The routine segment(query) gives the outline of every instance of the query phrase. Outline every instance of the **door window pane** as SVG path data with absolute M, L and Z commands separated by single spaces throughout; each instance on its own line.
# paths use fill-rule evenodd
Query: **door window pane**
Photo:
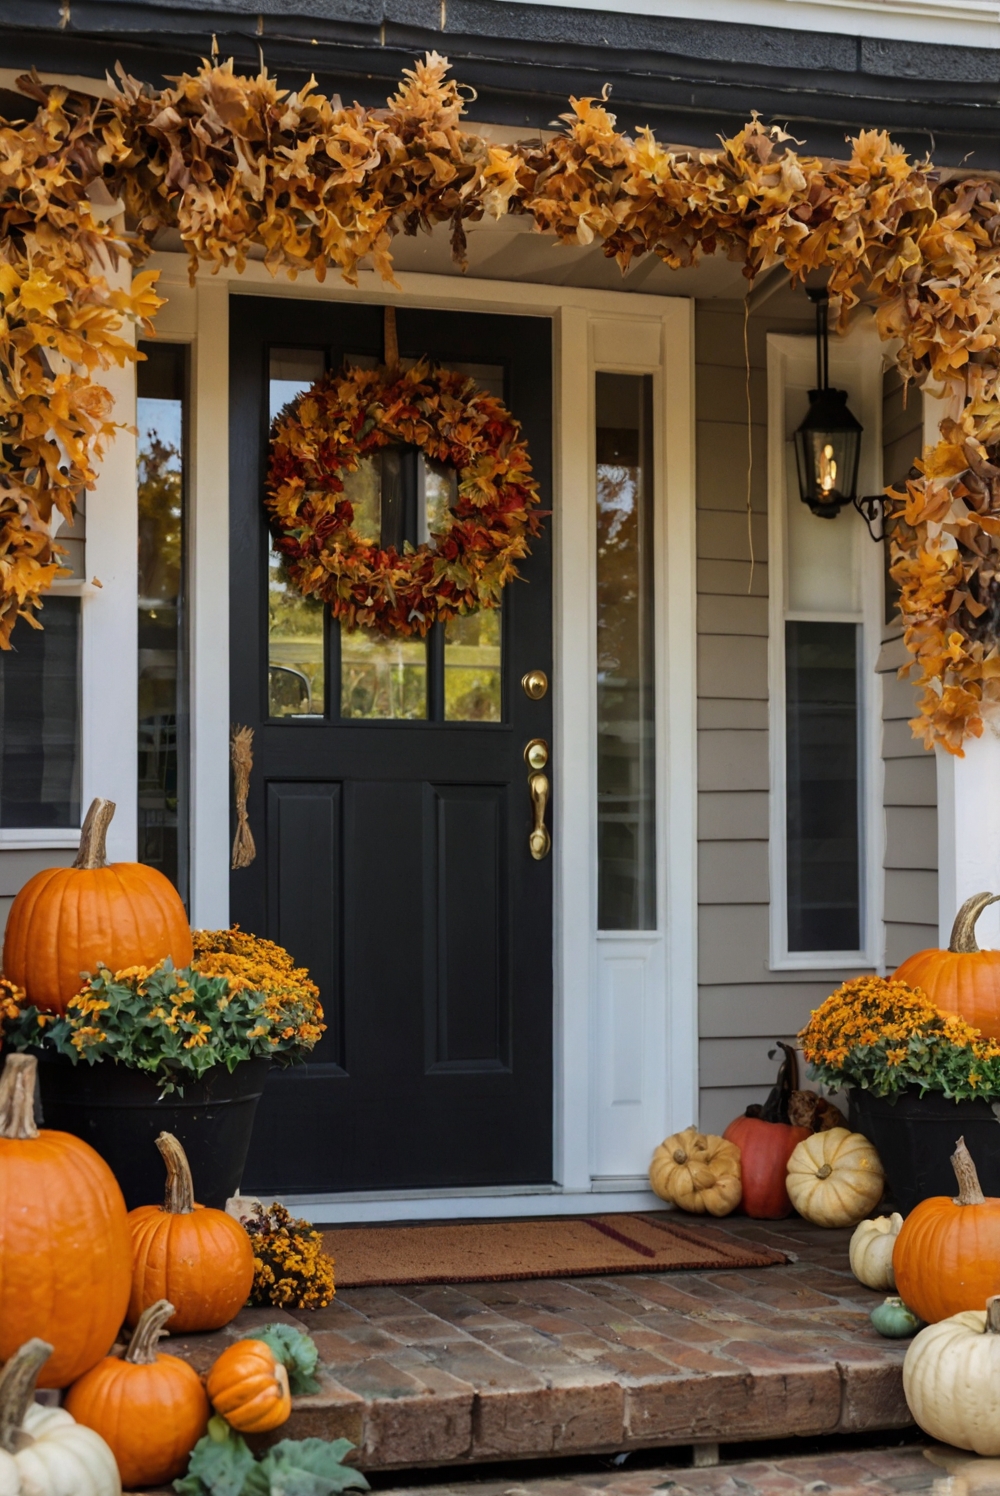
M 640 930 L 656 928 L 654 735 L 652 377 L 600 373 L 596 376 L 597 528 L 598 923 L 601 930 Z
M 352 630 L 341 627 L 341 691 L 340 712 L 342 718 L 387 719 L 425 719 L 427 714 L 427 643 L 421 638 L 384 637 L 364 628 Z
M 44 629 L 36 630 L 23 620 L 14 628 L 11 650 L 0 653 L 0 719 L 2 723 L 2 752 L 0 756 L 0 825 L 6 828 L 71 828 L 80 826 L 80 600 L 51 596 L 46 599 L 40 617 Z
M 185 415 L 187 349 L 184 345 L 152 343 L 141 345 L 147 358 L 137 366 L 138 555 L 138 859 L 162 871 L 186 898 L 187 888 L 187 711 L 184 594 Z
M 859 677 L 859 626 L 845 623 L 786 621 L 787 863 L 788 946 L 790 951 L 855 951 L 861 948 L 860 908 Z
M 269 716 L 282 718 L 323 716 L 325 709 L 326 648 L 325 607 L 318 599 L 302 597 L 288 579 L 283 560 L 272 544 L 268 560 L 268 674 Z M 269 413 L 272 422 L 282 409 L 321 377 L 326 367 L 322 349 L 274 349 L 270 350 Z
M 501 611 L 497 608 L 480 610 L 464 617 L 448 620 L 444 630 L 445 720 L 495 722 L 501 721 Z

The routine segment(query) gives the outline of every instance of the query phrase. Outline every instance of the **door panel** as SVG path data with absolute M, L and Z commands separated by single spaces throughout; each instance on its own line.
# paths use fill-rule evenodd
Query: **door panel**
M 461 1068 L 470 1071 L 504 1068 L 508 1062 L 505 1039 L 509 1026 L 509 987 L 506 971 L 509 932 L 505 929 L 506 897 L 506 791 L 504 787 L 434 786 L 431 790 L 432 825 L 426 840 L 434 855 L 433 897 L 426 902 L 434 921 L 426 940 L 432 960 L 429 989 L 431 1021 L 427 1035 L 432 1044 L 429 1069 Z
M 231 916 L 245 928 L 275 939 L 311 970 L 320 988 L 329 1030 L 307 1064 L 272 1072 L 258 1115 L 243 1187 L 260 1193 L 448 1187 L 546 1182 L 552 1178 L 552 866 L 528 853 L 532 819 L 523 749 L 529 739 L 551 737 L 551 697 L 531 701 L 519 684 L 527 670 L 551 670 L 550 550 L 547 528 L 503 596 L 503 609 L 433 630 L 426 645 L 346 632 L 287 588 L 270 552 L 261 499 L 270 415 L 321 372 L 350 358 L 378 362 L 383 348 L 381 308 L 239 295 L 231 304 L 231 716 L 253 727 L 255 764 L 247 806 L 259 853 L 251 867 L 231 874 Z M 425 355 L 465 372 L 502 397 L 524 426 L 545 509 L 550 508 L 551 325 L 546 319 L 398 310 L 397 325 L 402 358 Z M 379 473 L 366 468 L 350 492 L 358 524 L 417 543 L 448 502 L 452 479 L 395 452 Z

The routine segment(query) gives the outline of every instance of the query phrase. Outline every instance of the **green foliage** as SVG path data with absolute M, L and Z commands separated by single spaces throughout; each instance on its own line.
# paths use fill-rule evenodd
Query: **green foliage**
M 318 1363 L 318 1351 L 314 1341 L 308 1334 L 286 1323 L 274 1323 L 254 1331 L 253 1338 L 265 1342 L 285 1367 L 289 1377 L 290 1390 L 294 1396 L 318 1392 L 320 1385 L 314 1374 Z
M 149 1074 L 161 1083 L 162 1093 L 181 1092 L 185 1082 L 198 1079 L 215 1066 L 223 1065 L 231 1072 L 241 1060 L 277 1054 L 285 1019 L 262 992 L 240 987 L 223 976 L 207 976 L 192 968 L 176 971 L 169 961 L 151 971 L 140 968 L 114 974 L 103 966 L 68 1005 L 65 1015 L 52 1020 L 29 1005 L 3 1022 L 3 1041 L 16 1051 L 38 1046 L 93 1064 L 106 1059 Z
M 209 1430 L 192 1451 L 187 1475 L 173 1483 L 178 1496 L 337 1496 L 349 1488 L 368 1490 L 368 1482 L 361 1472 L 342 1463 L 354 1445 L 346 1438 L 330 1442 L 315 1438 L 300 1440 L 283 1440 L 271 1448 L 257 1462 L 243 1439 L 221 1418 L 216 1416 L 209 1422 Z

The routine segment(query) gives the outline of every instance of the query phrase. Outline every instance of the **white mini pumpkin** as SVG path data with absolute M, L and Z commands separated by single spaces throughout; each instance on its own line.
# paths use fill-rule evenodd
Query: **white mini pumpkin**
M 108 1445 L 97 1433 L 76 1423 L 69 1413 L 60 1408 L 43 1407 L 33 1401 L 35 1381 L 42 1365 L 52 1354 L 52 1346 L 36 1338 L 26 1343 L 12 1356 L 0 1374 L 0 1496 L 121 1496 L 122 1488 L 115 1459 Z
M 913 1418 L 925 1432 L 947 1444 L 985 1456 L 1000 1456 L 1000 1295 L 989 1299 L 986 1311 L 965 1311 L 926 1327 L 914 1338 L 907 1352 L 903 1369 L 904 1394 Z
M 884 1173 L 876 1150 L 862 1134 L 849 1132 L 846 1128 L 834 1128 L 802 1139 L 788 1160 L 786 1186 L 793 1206 L 806 1220 L 825 1227 L 853 1226 L 863 1219 L 880 1199 L 884 1189 Z
M 890 1216 L 881 1216 L 871 1220 L 862 1220 L 852 1235 L 849 1250 L 850 1267 L 856 1278 L 867 1287 L 882 1292 L 894 1292 L 896 1287 L 892 1263 L 892 1256 L 895 1242 L 904 1221 L 900 1213 L 895 1213 Z

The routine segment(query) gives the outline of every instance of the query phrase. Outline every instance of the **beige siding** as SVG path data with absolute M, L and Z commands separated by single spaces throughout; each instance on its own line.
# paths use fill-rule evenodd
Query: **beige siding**
M 916 694 L 910 681 L 898 679 L 897 669 L 908 660 L 895 616 L 886 626 L 879 664 L 883 682 L 883 757 L 885 765 L 885 837 L 884 876 L 886 961 L 889 971 L 917 949 L 937 944 L 937 850 L 936 771 L 934 759 L 912 735 L 908 722 L 916 714 Z M 883 379 L 883 468 L 885 483 L 900 487 L 922 447 L 922 398 L 912 388 L 904 404 L 904 387 L 896 370 L 889 370 Z
M 701 1125 L 718 1131 L 751 1102 L 763 1100 L 777 1068 L 769 1053 L 776 1039 L 793 1037 L 817 1003 L 851 972 L 772 972 L 769 968 L 767 569 L 766 333 L 807 332 L 813 327 L 801 297 L 782 292 L 750 318 L 749 341 L 752 376 L 753 481 L 752 488 L 754 566 L 752 580 L 746 510 L 747 440 L 742 302 L 699 303 L 696 320 L 698 453 L 699 998 Z M 889 867 L 919 883 L 909 888 L 910 906 L 902 882 L 897 885 L 900 910 L 925 908 L 933 898 L 934 863 L 927 850 L 927 831 L 934 818 L 932 784 L 908 750 L 888 766 L 892 812 L 912 819 L 894 827 Z M 907 434 L 896 423 L 889 435 L 899 444 Z
M 0 850 L 0 940 L 13 899 L 25 882 L 37 872 L 48 867 L 69 866 L 73 861 L 76 854 L 75 849 L 43 849 L 34 850 Z

